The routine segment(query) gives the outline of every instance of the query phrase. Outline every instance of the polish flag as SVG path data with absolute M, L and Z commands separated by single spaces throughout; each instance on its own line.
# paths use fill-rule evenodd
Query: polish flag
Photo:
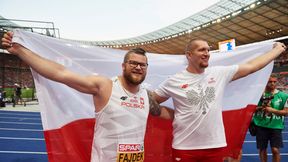
M 37 91 L 48 156 L 50 162 L 68 162 L 72 161 L 83 162 L 90 162 L 91 150 L 95 121 L 95 115 L 93 103 L 91 95 L 81 93 L 67 86 L 47 79 L 32 71 Z M 120 50 L 103 48 L 82 44 L 67 40 L 58 39 L 20 30 L 14 30 L 14 41 L 19 43 L 46 58 L 57 62 L 63 65 L 70 70 L 85 75 L 103 75 L 109 77 L 117 76 L 122 73 L 121 62 L 126 51 Z M 223 116 L 226 133 L 227 145 L 225 155 L 237 156 L 241 148 L 253 113 L 270 75 L 273 67 L 272 63 L 261 70 L 244 78 L 231 82 L 225 91 L 223 110 Z M 149 116 L 148 121 L 145 139 L 145 161 L 152 162 L 167 162 L 171 161 L 171 151 L 172 129 L 171 121 Z M 186 59 L 184 55 L 174 55 L 156 54 L 148 53 L 149 64 L 147 77 L 143 84 L 149 89 L 154 89 L 165 79 L 169 76 L 184 69 L 187 65 Z M 268 41 L 237 47 L 234 51 L 220 52 L 211 52 L 210 66 L 239 64 L 256 57 L 268 51 L 272 48 L 273 41 Z M 173 108 L 172 103 L 169 99 L 165 104 Z

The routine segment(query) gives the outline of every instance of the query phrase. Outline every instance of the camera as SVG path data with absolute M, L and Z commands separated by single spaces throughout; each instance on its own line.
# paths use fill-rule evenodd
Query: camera
M 271 101 L 274 97 L 273 95 L 267 96 L 265 96 L 263 95 L 260 100 L 261 104 L 262 102 L 262 107 L 264 107 L 268 106 Z
M 265 107 L 270 106 L 271 100 L 274 99 L 274 95 L 266 96 L 263 95 L 260 100 L 261 104 L 262 103 L 261 107 L 256 110 L 257 113 L 261 113 L 262 115 L 262 117 L 263 119 L 267 117 L 271 117 L 270 120 L 270 122 L 272 118 L 272 114 L 265 111 Z

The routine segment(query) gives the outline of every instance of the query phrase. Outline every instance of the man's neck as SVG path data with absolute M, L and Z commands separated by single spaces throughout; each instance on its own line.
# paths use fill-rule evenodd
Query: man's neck
M 195 74 L 200 74 L 204 73 L 205 69 L 206 68 L 197 68 L 190 66 L 189 66 L 185 69 L 189 72 Z
M 276 89 L 266 89 L 265 92 L 267 93 L 269 93 L 273 94 L 277 92 Z
M 135 85 L 128 82 L 123 76 L 120 76 L 118 77 L 123 88 L 124 88 L 128 91 L 135 94 L 136 93 L 140 90 L 139 89 L 140 85 Z

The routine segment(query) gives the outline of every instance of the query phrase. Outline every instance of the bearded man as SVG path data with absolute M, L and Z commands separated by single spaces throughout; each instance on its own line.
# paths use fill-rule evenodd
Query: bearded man
M 159 115 L 161 114 L 159 105 L 151 99 L 151 95 L 141 85 L 145 78 L 148 66 L 147 58 L 143 49 L 139 48 L 133 49 L 127 52 L 122 63 L 122 75 L 115 77 L 112 79 L 99 75 L 83 76 L 68 70 L 63 66 L 50 60 L 41 57 L 35 53 L 19 44 L 12 42 L 13 32 L 9 31 L 3 36 L 1 45 L 10 53 L 17 56 L 27 64 L 34 70 L 41 75 L 51 80 L 62 83 L 81 92 L 92 95 L 94 103 L 96 123 L 95 127 L 91 158 L 91 161 L 96 162 L 100 162 L 123 161 L 124 159 L 133 161 L 144 162 L 144 137 L 146 129 L 146 124 L 149 111 L 153 115 L 161 116 Z

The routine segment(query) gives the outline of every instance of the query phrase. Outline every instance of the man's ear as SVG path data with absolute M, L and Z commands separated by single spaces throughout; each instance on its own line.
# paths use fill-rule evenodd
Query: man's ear
M 186 51 L 185 54 L 187 59 L 189 59 L 191 56 L 191 52 L 190 51 Z
M 122 66 L 122 70 L 126 69 L 125 68 L 125 63 L 123 61 Z

